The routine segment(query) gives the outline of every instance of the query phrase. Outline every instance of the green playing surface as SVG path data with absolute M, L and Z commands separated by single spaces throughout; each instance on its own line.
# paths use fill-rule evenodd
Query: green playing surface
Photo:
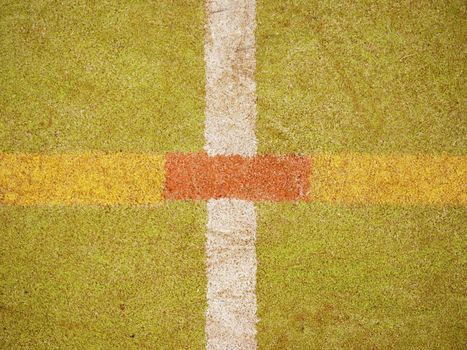
M 465 154 L 466 124 L 464 120 L 466 87 L 464 47 L 466 35 L 465 16 L 466 10 L 465 1 L 396 1 L 380 0 L 376 1 L 264 0 L 257 3 L 257 64 L 258 112 L 257 133 L 259 149 L 263 153 L 288 153 L 339 152 L 408 153 L 445 152 L 455 154 Z
M 191 151 L 202 149 L 204 141 L 204 71 L 203 50 L 204 34 L 203 25 L 204 17 L 203 2 L 194 0 L 175 1 L 167 0 L 153 2 L 145 1 L 23 1 L 0 1 L 0 151 L 33 152 L 76 150 L 167 152 L 176 150 Z
M 0 241 L 0 322 L 1 326 L 0 349 L 163 349 L 204 348 L 204 318 L 206 289 L 204 239 L 206 214 L 204 206 L 184 203 L 172 203 L 150 208 L 44 207 L 40 208 L 0 207 L 0 223 L 2 230 Z

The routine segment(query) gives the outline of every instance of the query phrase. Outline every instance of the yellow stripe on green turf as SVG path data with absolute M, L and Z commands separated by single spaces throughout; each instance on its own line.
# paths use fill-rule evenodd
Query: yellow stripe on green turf
M 366 204 L 377 203 L 410 204 L 428 204 L 439 205 L 450 204 L 467 205 L 467 157 L 459 156 L 400 155 L 388 156 L 357 154 L 342 154 L 340 155 L 318 155 L 313 158 L 312 173 L 310 181 L 311 192 L 310 196 L 312 200 L 327 202 Z
M 65 205 L 88 204 L 104 205 L 127 204 L 149 204 L 159 202 L 162 195 L 164 176 L 164 157 L 160 155 L 150 155 L 126 153 L 108 154 L 88 153 L 86 154 L 0 154 L 0 203 L 10 205 L 35 205 L 52 204 Z

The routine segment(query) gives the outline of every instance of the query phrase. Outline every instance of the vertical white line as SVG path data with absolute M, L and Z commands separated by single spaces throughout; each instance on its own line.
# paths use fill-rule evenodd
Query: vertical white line
M 255 0 L 206 0 L 207 25 L 205 43 L 206 79 L 206 100 L 205 149 L 209 156 L 222 155 L 240 155 L 248 157 L 255 156 L 257 147 L 255 132 L 256 111 L 255 58 Z M 208 307 L 206 316 L 207 349 L 256 349 L 256 266 L 256 215 L 253 202 L 231 199 L 219 199 L 208 201 L 207 254 L 207 272 L 208 282 L 207 295 Z
M 206 98 L 205 149 L 209 155 L 220 155 L 237 154 L 245 156 L 254 156 L 257 150 L 255 131 L 256 110 L 255 57 L 255 0 L 207 0 L 207 23 L 205 43 L 206 78 Z
M 230 199 L 220 199 L 208 201 L 207 260 L 208 292 L 207 291 L 208 306 L 206 322 L 207 349 L 256 349 L 256 258 L 255 243 L 256 221 L 254 204 L 252 202 Z

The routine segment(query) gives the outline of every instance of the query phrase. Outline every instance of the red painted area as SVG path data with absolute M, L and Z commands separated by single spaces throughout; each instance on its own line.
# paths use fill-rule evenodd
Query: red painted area
M 173 153 L 167 155 L 165 164 L 166 176 L 164 195 L 165 199 L 182 200 L 205 200 L 213 198 L 232 198 L 256 201 L 283 201 L 306 200 L 309 192 L 309 177 L 311 169 L 311 162 L 310 158 L 292 155 L 284 156 L 263 155 L 250 158 L 239 156 L 220 156 L 210 157 L 204 153 L 187 154 Z

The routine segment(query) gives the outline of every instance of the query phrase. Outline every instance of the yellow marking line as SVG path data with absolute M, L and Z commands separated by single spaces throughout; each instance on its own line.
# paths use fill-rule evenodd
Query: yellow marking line
M 121 154 L 86 153 L 84 154 L 0 154 L 0 203 L 8 205 L 39 205 L 43 204 L 58 205 L 92 204 L 99 205 L 132 204 L 147 204 L 161 201 L 164 178 L 164 156 L 160 155 L 128 154 Z
M 0 154 L 0 205 L 64 205 L 85 204 L 106 205 L 129 204 L 149 204 L 161 201 L 164 189 L 165 173 L 165 155 L 159 155 L 122 153 L 110 154 L 99 153 L 69 154 Z M 340 155 L 316 155 L 312 157 L 312 171 L 310 177 L 310 200 L 334 203 L 361 204 L 380 204 L 467 205 L 467 156 L 401 155 L 338 154 Z
M 392 155 L 340 154 L 338 155 L 318 155 L 313 157 L 310 185 L 310 199 L 325 202 L 356 204 L 386 203 L 391 204 L 467 205 L 467 157 L 463 156 L 404 155 Z

